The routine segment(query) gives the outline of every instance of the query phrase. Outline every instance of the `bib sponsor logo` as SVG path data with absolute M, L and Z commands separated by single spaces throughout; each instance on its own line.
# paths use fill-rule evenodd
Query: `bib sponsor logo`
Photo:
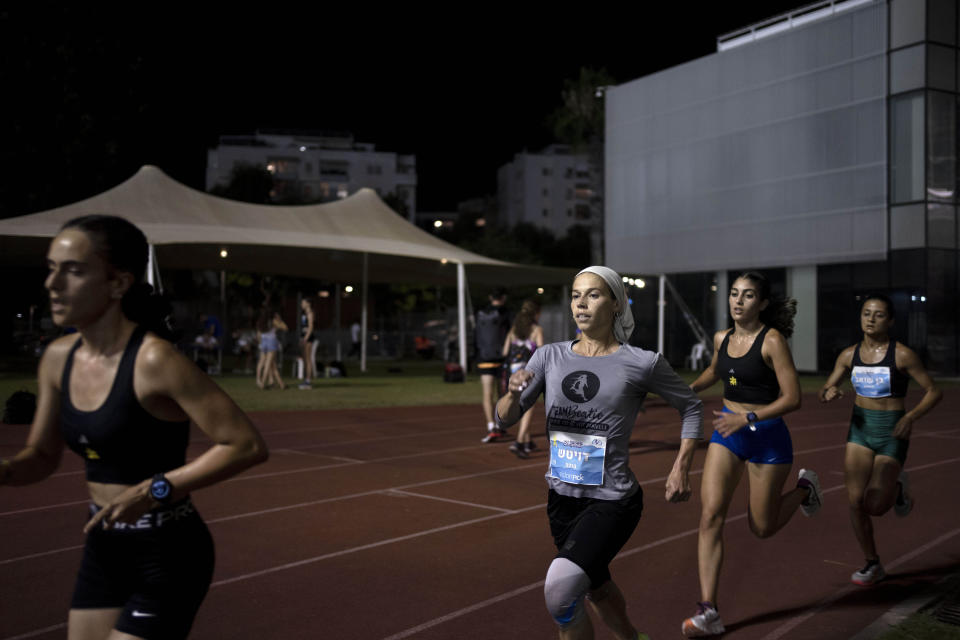
M 594 398 L 598 392 L 600 387 L 600 381 L 597 375 L 588 371 L 576 371 L 566 376 L 563 380 L 561 386 L 562 391 L 565 397 L 571 401 L 582 404 L 588 402 Z

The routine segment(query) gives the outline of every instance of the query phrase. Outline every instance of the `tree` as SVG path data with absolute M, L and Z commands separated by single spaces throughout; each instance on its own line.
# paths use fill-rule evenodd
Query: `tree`
M 257 204 L 268 204 L 272 202 L 271 193 L 275 187 L 272 174 L 262 167 L 245 163 L 234 164 L 229 182 L 226 186 L 216 185 L 209 191 L 214 195 L 239 201 Z
M 554 111 L 550 119 L 554 133 L 558 140 L 571 146 L 576 153 L 583 153 L 587 155 L 590 171 L 591 196 L 589 202 L 591 210 L 590 238 L 591 242 L 591 263 L 603 264 L 603 233 L 604 211 L 603 191 L 604 179 L 604 97 L 606 89 L 616 82 L 604 69 L 593 69 L 584 67 L 580 69 L 578 78 L 566 80 L 561 95 L 562 105 Z

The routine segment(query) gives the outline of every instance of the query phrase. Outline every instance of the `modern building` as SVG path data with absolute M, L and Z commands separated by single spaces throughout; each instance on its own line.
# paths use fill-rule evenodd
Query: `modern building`
M 527 223 L 550 230 L 557 236 L 563 236 L 571 225 L 577 224 L 595 226 L 591 213 L 590 200 L 593 194 L 589 162 L 586 154 L 574 154 L 568 146 L 554 144 L 537 153 L 522 152 L 515 155 L 513 160 L 499 168 L 497 177 L 498 193 L 498 222 L 506 226 Z
M 416 209 L 417 168 L 415 156 L 375 150 L 375 144 L 358 142 L 348 133 L 335 133 L 272 131 L 258 131 L 252 135 L 226 135 L 220 137 L 218 146 L 208 151 L 206 186 L 208 191 L 217 185 L 227 185 L 235 165 L 244 164 L 265 167 L 274 177 L 274 199 L 279 202 L 287 201 L 320 202 L 343 198 L 364 187 L 371 188 L 395 206 L 401 203 L 407 218 L 413 223 Z
M 751 267 L 767 271 L 781 291 L 799 300 L 793 347 L 798 369 L 830 370 L 838 351 L 858 338 L 858 299 L 870 291 L 888 293 L 896 305 L 895 335 L 915 349 L 933 371 L 946 375 L 960 372 L 958 345 L 958 89 L 960 85 L 958 13 L 956 0 L 826 0 L 719 38 L 717 53 L 608 89 L 606 96 L 606 194 L 605 248 L 609 265 L 627 273 L 670 273 L 697 315 L 714 320 L 707 330 L 728 326 L 726 295 L 732 276 Z

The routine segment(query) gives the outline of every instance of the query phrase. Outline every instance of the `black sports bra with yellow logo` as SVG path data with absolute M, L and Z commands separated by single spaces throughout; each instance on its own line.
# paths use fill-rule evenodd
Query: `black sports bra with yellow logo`
M 66 444 L 85 460 L 87 481 L 132 485 L 161 472 L 167 471 L 184 465 L 189 433 L 189 421 L 175 422 L 161 420 L 148 413 L 137 400 L 133 385 L 134 364 L 146 330 L 138 325 L 132 334 L 124 351 L 110 391 L 104 403 L 95 411 L 81 411 L 72 404 L 69 391 L 69 383 L 74 355 L 83 340 L 78 339 L 68 354 L 61 379 L 61 431 Z

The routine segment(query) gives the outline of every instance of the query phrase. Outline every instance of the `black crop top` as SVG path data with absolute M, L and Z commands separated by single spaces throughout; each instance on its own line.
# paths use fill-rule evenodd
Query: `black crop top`
M 862 361 L 859 354 L 861 343 L 856 344 L 852 359 L 851 382 L 857 394 L 867 398 L 877 398 L 888 397 L 901 398 L 906 395 L 909 377 L 897 368 L 895 359 L 896 349 L 896 340 L 890 339 L 886 353 L 880 362 L 872 364 L 867 364 Z
M 770 327 L 764 326 L 755 339 L 750 349 L 744 356 L 736 358 L 729 356 L 727 349 L 729 340 L 734 330 L 730 330 L 723 339 L 717 355 L 716 374 L 722 378 L 724 385 L 724 398 L 740 403 L 755 404 L 770 404 L 780 396 L 780 389 L 775 371 L 764 362 L 761 352 L 763 341 Z
M 66 444 L 85 460 L 87 481 L 132 485 L 161 472 L 167 471 L 184 465 L 189 433 L 189 421 L 175 422 L 161 420 L 149 414 L 137 400 L 133 385 L 134 363 L 146 331 L 143 327 L 138 326 L 132 334 L 124 351 L 110 391 L 104 403 L 95 411 L 80 411 L 70 402 L 69 383 L 74 355 L 83 340 L 78 339 L 68 354 L 63 371 L 61 385 L 61 431 Z

